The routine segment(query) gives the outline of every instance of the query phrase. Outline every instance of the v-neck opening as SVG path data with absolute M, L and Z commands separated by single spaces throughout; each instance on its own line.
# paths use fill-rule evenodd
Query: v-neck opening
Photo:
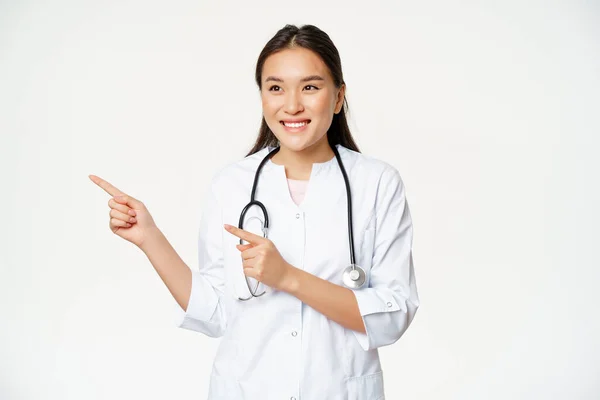
M 312 164 L 311 172 L 307 184 L 303 200 L 300 204 L 296 204 L 292 197 L 287 180 L 288 179 L 285 170 L 285 165 L 281 164 L 276 164 L 269 158 L 265 167 L 274 168 L 279 171 L 279 173 L 282 177 L 276 179 L 285 186 L 286 198 L 285 202 L 289 204 L 294 210 L 298 210 L 305 211 L 310 204 L 314 195 L 311 195 L 311 193 L 319 190 L 314 188 L 318 185 L 318 181 L 315 177 L 321 173 L 321 171 L 334 164 L 339 167 L 337 164 L 337 159 L 335 154 L 332 159 L 322 162 Z M 268 146 L 267 153 L 273 150 L 276 147 Z M 336 145 L 338 152 L 341 145 Z
M 294 203 L 299 206 L 303 203 L 306 196 L 307 188 L 308 184 L 308 180 L 301 180 L 291 179 L 287 178 L 288 189 Z
M 303 200 L 298 204 L 294 201 L 288 184 L 288 180 L 287 176 L 285 172 L 285 166 L 272 163 L 270 164 L 277 170 L 279 175 L 276 179 L 283 187 L 286 193 L 285 198 L 285 202 L 289 204 L 292 209 L 296 210 L 300 210 L 304 211 L 307 204 L 307 200 L 311 199 L 310 193 L 315 190 L 311 190 L 315 185 L 315 169 L 313 165 L 309 179 L 307 180 L 306 187 Z

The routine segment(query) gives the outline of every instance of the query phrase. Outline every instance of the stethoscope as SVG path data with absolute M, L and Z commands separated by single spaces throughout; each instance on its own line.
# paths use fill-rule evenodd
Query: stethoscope
M 338 151 L 335 146 L 331 146 L 341 170 L 345 183 L 347 198 L 348 220 L 348 231 L 350 255 L 351 264 L 343 270 L 342 277 L 342 281 L 345 286 L 351 289 L 359 289 L 366 283 L 366 275 L 364 270 L 355 263 L 353 236 L 351 195 L 349 181 Z M 263 237 L 267 237 L 269 225 L 268 213 L 264 205 L 259 201 L 255 199 L 255 195 L 260 172 L 265 163 L 281 149 L 278 147 L 268 153 L 259 165 L 255 175 L 250 201 L 243 209 L 240 216 L 238 227 L 242 230 L 245 215 L 249 208 L 255 205 L 261 208 L 264 218 L 264 222 L 262 227 Z M 256 294 L 260 282 L 258 280 L 253 291 L 247 277 L 244 273 L 247 286 L 251 296 L 246 298 L 238 297 L 241 300 L 245 301 L 255 297 L 259 297 L 265 294 L 266 290 L 259 294 Z M 242 239 L 239 239 L 240 245 L 244 244 Z

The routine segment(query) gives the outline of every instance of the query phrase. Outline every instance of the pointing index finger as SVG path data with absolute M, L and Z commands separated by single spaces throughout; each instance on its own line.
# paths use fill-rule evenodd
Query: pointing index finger
M 114 197 L 115 196 L 123 195 L 124 193 L 106 181 L 97 176 L 93 175 L 89 175 L 89 178 L 96 184 L 104 190 L 109 194 Z
M 255 244 L 259 244 L 264 243 L 266 239 L 263 237 L 244 230 L 238 228 L 232 225 L 224 224 L 224 228 L 233 235 L 238 237 L 250 243 Z

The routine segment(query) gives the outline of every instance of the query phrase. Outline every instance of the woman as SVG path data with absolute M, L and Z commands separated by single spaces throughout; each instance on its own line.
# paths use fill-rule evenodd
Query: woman
M 110 226 L 114 233 L 141 247 L 180 306 L 179 326 L 222 339 L 213 364 L 208 399 L 376 400 L 384 398 L 383 377 L 377 348 L 396 342 L 410 324 L 419 305 L 412 260 L 412 223 L 402 180 L 396 169 L 387 163 L 361 154 L 352 138 L 346 120 L 345 86 L 338 51 L 326 33 L 311 25 L 299 27 L 287 25 L 268 42 L 257 60 L 256 77 L 263 105 L 263 121 L 255 145 L 245 158 L 221 169 L 213 178 L 205 203 L 199 238 L 199 271 L 191 271 L 169 244 L 142 203 L 92 174 L 91 179 L 110 194 Z M 259 204 L 246 207 L 252 195 L 264 205 L 267 217 Z

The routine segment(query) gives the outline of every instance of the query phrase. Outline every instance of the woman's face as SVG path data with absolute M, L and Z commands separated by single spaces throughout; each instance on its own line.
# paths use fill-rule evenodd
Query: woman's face
M 282 50 L 268 57 L 263 65 L 261 94 L 263 111 L 263 115 L 268 126 L 280 142 L 281 146 L 294 151 L 302 151 L 312 146 L 317 147 L 323 143 L 327 144 L 326 134 L 331 124 L 334 113 L 338 113 L 342 109 L 345 89 L 344 85 L 339 89 L 335 87 L 333 80 L 327 67 L 318 55 L 311 51 L 304 48 L 298 48 Z

